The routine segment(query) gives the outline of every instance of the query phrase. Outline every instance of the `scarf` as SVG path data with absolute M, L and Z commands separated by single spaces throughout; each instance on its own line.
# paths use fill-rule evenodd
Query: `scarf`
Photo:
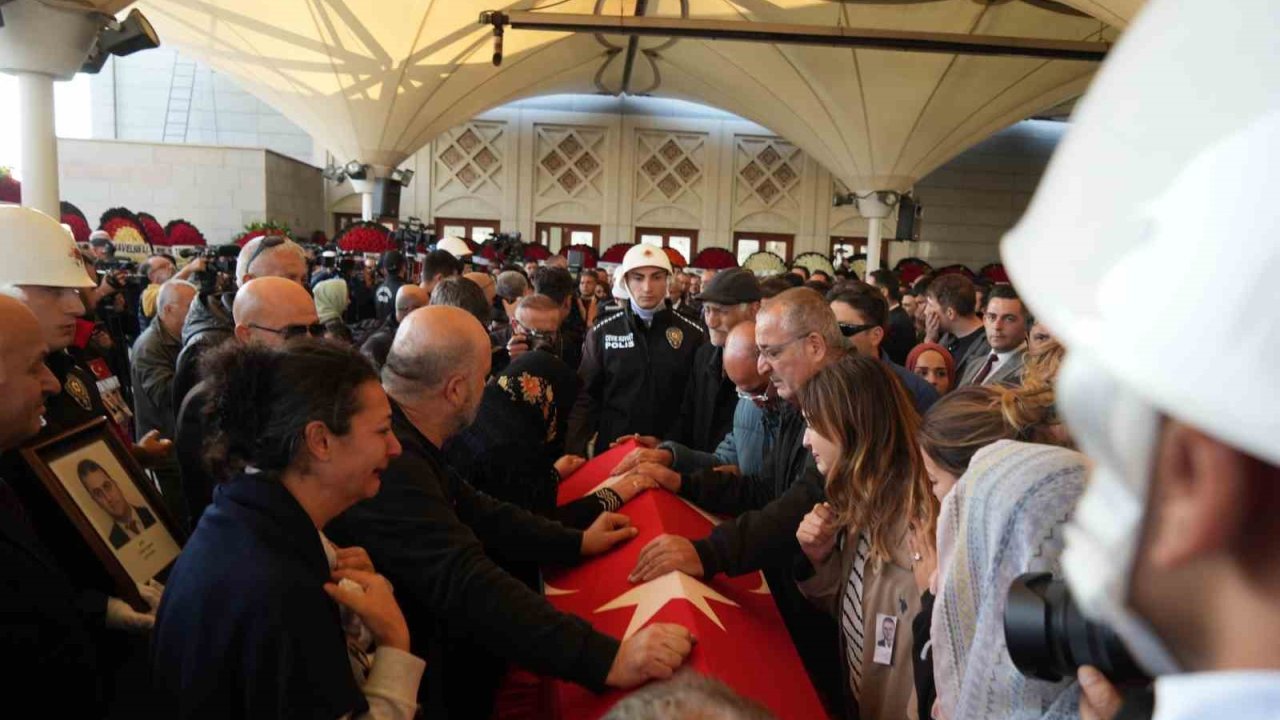
M 316 284 L 313 288 L 313 293 L 319 322 L 323 324 L 341 318 L 349 304 L 348 288 L 344 279 L 334 278 Z
M 1015 577 L 1028 572 L 1061 572 L 1062 530 L 1084 488 L 1085 458 L 1081 454 L 1061 448 L 1002 440 L 980 450 L 943 504 L 938 528 L 939 590 L 932 619 L 935 680 L 943 717 L 952 720 L 969 718 L 1073 720 L 1078 717 L 1079 688 L 1073 680 L 1052 683 L 1023 677 L 1011 662 L 1005 642 L 1003 619 L 1008 588 Z

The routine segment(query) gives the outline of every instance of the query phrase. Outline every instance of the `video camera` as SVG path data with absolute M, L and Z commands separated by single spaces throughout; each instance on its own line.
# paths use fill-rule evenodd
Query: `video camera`
M 241 249 L 232 243 L 224 245 L 212 245 L 201 248 L 186 248 L 179 250 L 179 256 L 187 260 L 192 260 L 199 257 L 205 259 L 205 268 L 193 276 L 194 283 L 199 287 L 202 294 L 212 294 L 233 288 L 236 262 Z
M 1053 682 L 1075 677 L 1079 667 L 1086 665 L 1094 666 L 1115 685 L 1149 680 L 1112 629 L 1086 619 L 1074 601 L 1065 582 L 1049 573 L 1027 573 L 1016 578 L 1010 586 L 1004 617 L 1004 631 L 1009 654 L 1015 666 L 1025 676 Z
M 150 282 L 145 274 L 140 274 L 138 264 L 130 259 L 103 259 L 95 263 L 95 271 L 99 277 L 105 279 L 108 284 L 116 290 L 136 289 L 140 292 Z M 123 271 L 124 277 L 119 276 Z

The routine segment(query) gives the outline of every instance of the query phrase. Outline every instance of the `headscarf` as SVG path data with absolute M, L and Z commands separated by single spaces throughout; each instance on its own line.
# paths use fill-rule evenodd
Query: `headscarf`
M 946 367 L 951 384 L 950 389 L 955 390 L 959 384 L 959 379 L 955 373 L 955 362 L 953 357 L 947 349 L 939 344 L 926 342 L 918 344 L 910 351 L 906 359 L 906 369 L 911 372 L 915 372 L 917 362 L 920 356 L 928 351 L 934 351 L 940 354 Z
M 535 350 L 520 355 L 487 383 L 475 421 L 449 441 L 444 449 L 450 465 L 474 486 L 493 496 L 543 514 L 551 513 L 556 508 L 556 488 L 560 480 L 553 464 L 563 453 L 569 414 L 577 395 L 578 379 L 572 368 L 550 353 Z
M 316 284 L 313 288 L 313 293 L 318 316 L 318 322 L 325 323 L 342 318 L 349 304 L 348 288 L 345 280 L 340 278 L 333 278 Z
M 1008 590 L 1015 577 L 1027 572 L 1051 572 L 1061 576 L 1062 530 L 1084 488 L 1085 456 L 1059 447 L 1001 440 L 979 451 L 942 505 L 938 531 L 939 591 L 931 620 L 936 688 L 943 717 L 953 720 L 976 718 L 1075 720 L 1078 716 L 1079 687 L 1072 679 L 1054 683 L 1024 677 L 1013 665 L 1005 641 L 1003 618 Z

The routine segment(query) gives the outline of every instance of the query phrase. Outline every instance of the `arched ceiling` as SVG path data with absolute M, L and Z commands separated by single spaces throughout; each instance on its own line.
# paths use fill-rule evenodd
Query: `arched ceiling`
M 534 10 L 547 13 L 632 15 L 636 0 L 540 0 L 502 3 L 496 0 L 146 0 L 138 3 L 165 42 L 236 78 L 244 87 L 303 127 L 338 157 L 394 167 L 444 131 L 484 111 L 513 100 L 547 93 L 621 91 L 626 36 L 506 29 L 502 67 L 492 66 L 493 30 L 476 22 L 483 10 Z M 1077 61 L 649 37 L 640 39 L 628 90 L 695 101 L 723 108 L 767 127 L 799 145 L 852 189 L 905 189 L 929 171 L 1004 126 L 1082 94 L 1098 63 Z M 1112 41 L 1142 0 L 842 0 L 648 0 L 645 16 L 1077 40 Z

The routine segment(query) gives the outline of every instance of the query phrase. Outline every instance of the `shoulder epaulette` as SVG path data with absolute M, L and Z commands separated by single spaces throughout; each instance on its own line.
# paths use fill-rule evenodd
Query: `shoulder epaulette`
M 615 312 L 615 313 L 597 321 L 592 327 L 593 331 L 598 329 L 604 325 L 624 315 L 625 315 L 625 310 L 620 310 Z
M 680 312 L 673 310 L 672 313 L 674 315 L 686 324 L 700 333 L 704 333 L 703 328 Z

